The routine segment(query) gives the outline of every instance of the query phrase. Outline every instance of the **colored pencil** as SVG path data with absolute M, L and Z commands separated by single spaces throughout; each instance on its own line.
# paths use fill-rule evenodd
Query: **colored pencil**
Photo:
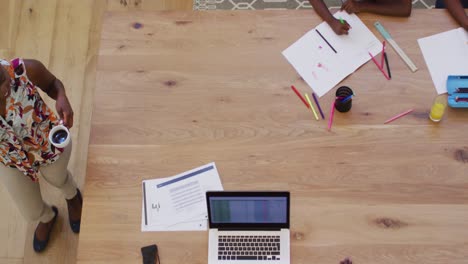
M 383 68 L 384 62 L 385 46 L 386 44 L 385 39 L 382 44 L 383 45 L 382 50 L 381 58 L 380 67 Z
M 391 122 L 408 114 L 412 112 L 413 110 L 414 109 L 410 109 L 406 111 L 391 118 L 384 122 L 384 124 L 387 124 Z
M 339 19 L 342 25 L 343 23 L 343 25 L 347 22 L 345 20 L 340 17 Z M 349 28 L 351 29 L 352 28 L 348 23 Z
M 302 101 L 306 106 L 308 109 L 309 107 L 309 106 L 305 100 L 293 85 L 291 85 L 292 90 L 296 93 L 296 94 Z
M 391 79 L 391 73 L 389 65 L 388 58 L 386 54 L 386 52 L 384 52 L 384 56 L 387 69 L 387 72 L 390 79 Z
M 369 54 L 371 57 L 373 61 L 376 65 L 378 68 L 382 73 L 387 80 L 390 80 L 389 76 L 387 74 L 383 69 L 384 68 L 380 67 L 377 61 L 373 55 L 369 52 Z
M 331 131 L 331 128 L 333 120 L 335 107 L 335 103 L 334 101 L 331 107 L 329 120 L 328 125 L 328 131 Z
M 310 99 L 307 93 L 305 93 L 305 97 L 306 97 L 308 104 L 309 102 L 310 108 L 311 108 L 314 115 L 317 121 L 318 120 L 319 120 L 318 116 L 314 107 L 310 100 Z
M 338 53 L 337 52 L 334 48 L 317 29 L 314 30 L 318 33 L 318 34 L 328 45 L 334 52 L 334 53 Z
M 312 93 L 312 95 L 317 106 L 322 117 L 322 119 L 325 119 L 323 112 L 316 96 L 315 93 Z
M 342 100 L 340 101 L 343 103 L 344 103 L 350 100 L 353 96 L 353 94 L 350 95 L 346 97 Z

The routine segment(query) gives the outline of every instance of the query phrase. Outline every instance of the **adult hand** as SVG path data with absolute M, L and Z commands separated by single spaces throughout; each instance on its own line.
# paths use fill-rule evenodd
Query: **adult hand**
M 346 12 L 350 14 L 354 13 L 358 13 L 361 11 L 360 4 L 361 3 L 354 1 L 356 0 L 348 0 L 342 5 L 341 10 L 345 10 Z
M 337 19 L 333 19 L 330 24 L 330 26 L 337 35 L 341 35 L 345 34 L 347 35 L 350 28 L 350 26 L 347 22 L 343 20 L 344 22 L 345 23 L 341 23 L 341 21 Z
M 65 95 L 62 95 L 57 97 L 56 104 L 56 108 L 57 112 L 62 120 L 63 120 L 65 126 L 70 129 L 73 125 L 73 116 L 74 114 L 70 103 L 68 99 Z

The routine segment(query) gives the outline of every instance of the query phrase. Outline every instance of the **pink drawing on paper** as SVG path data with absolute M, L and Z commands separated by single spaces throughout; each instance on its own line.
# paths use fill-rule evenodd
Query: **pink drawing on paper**
M 326 70 L 324 71 L 328 71 L 328 68 L 323 64 L 319 62 L 317 65 L 317 67 Z
M 312 71 L 312 74 L 315 80 L 318 80 L 318 77 L 315 71 Z

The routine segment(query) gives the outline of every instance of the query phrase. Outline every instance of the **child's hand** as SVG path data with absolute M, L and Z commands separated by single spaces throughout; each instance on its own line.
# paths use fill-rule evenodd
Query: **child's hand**
M 342 4 L 341 10 L 345 10 L 346 12 L 350 14 L 355 13 L 359 13 L 361 11 L 360 8 L 359 3 L 354 0 L 349 0 Z
M 347 35 L 350 28 L 350 26 L 345 20 L 344 23 L 341 23 L 341 21 L 337 19 L 333 19 L 329 24 L 330 26 L 337 35 L 341 35 L 345 34 Z

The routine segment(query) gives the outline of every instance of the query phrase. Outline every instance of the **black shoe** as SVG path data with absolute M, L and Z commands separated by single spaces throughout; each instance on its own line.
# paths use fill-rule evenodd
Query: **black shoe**
M 35 252 L 41 252 L 45 250 L 48 244 L 50 237 L 50 235 L 52 231 L 54 226 L 57 219 L 58 213 L 58 209 L 54 206 L 52 206 L 52 210 L 53 210 L 55 214 L 53 219 L 52 220 L 52 225 L 47 235 L 47 236 L 46 240 L 42 241 L 37 238 L 36 235 L 36 230 L 34 234 L 33 247 Z
M 73 221 L 71 220 L 70 215 L 70 207 L 69 209 L 68 204 L 67 202 L 67 206 L 69 214 L 69 220 L 70 226 L 73 232 L 75 233 L 79 233 L 80 232 L 81 216 L 79 220 Z M 81 205 L 83 205 L 83 201 L 81 193 L 79 189 L 77 189 L 77 194 L 78 198 L 80 201 Z

